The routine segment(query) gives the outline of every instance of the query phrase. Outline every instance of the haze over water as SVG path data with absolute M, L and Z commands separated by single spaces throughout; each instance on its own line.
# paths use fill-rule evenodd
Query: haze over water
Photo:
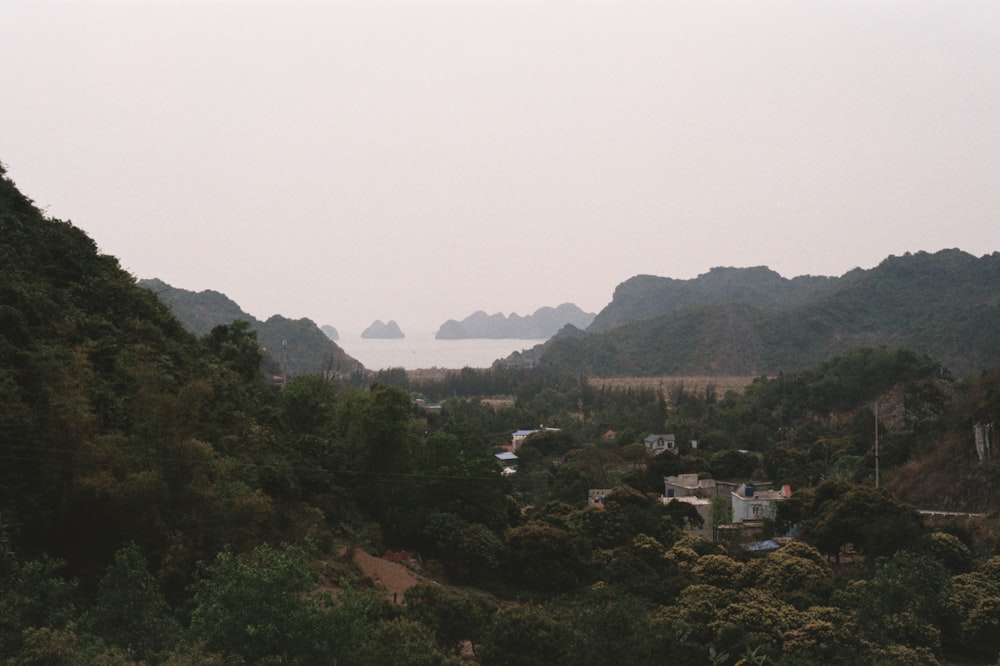
M 343 337 L 336 342 L 352 357 L 358 360 L 369 370 L 401 367 L 407 370 L 434 368 L 460 369 L 464 367 L 488 368 L 498 359 L 507 357 L 513 352 L 532 348 L 546 340 L 514 339 L 474 339 L 440 340 L 429 335 L 399 339 L 366 339 L 358 337 Z

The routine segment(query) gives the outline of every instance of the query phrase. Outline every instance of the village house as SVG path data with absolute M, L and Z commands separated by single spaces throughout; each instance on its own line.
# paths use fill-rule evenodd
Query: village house
M 700 479 L 697 473 L 690 473 L 664 477 L 665 492 L 664 496 L 668 498 L 692 497 L 705 498 L 710 498 L 722 496 L 728 497 L 730 493 L 738 487 L 737 483 L 729 481 L 723 481 L 712 479 Z
M 509 451 L 516 451 L 523 443 L 525 439 L 534 434 L 539 432 L 546 431 L 558 432 L 560 430 L 556 428 L 548 428 L 541 426 L 537 429 L 523 429 L 514 431 L 511 436 L 511 442 L 505 449 Z
M 501 463 L 503 475 L 508 475 L 516 473 L 517 467 L 518 456 L 512 452 L 506 451 L 494 454 L 494 457 Z
M 726 548 L 731 549 L 741 548 L 749 551 L 748 545 L 759 543 L 766 539 L 769 530 L 765 520 L 746 520 L 742 522 L 719 525 L 715 527 L 715 541 Z
M 660 500 L 665 504 L 676 500 L 690 505 L 697 510 L 704 522 L 702 528 L 688 528 L 687 534 L 732 545 L 743 544 L 761 539 L 766 531 L 766 521 L 775 519 L 777 502 L 791 496 L 791 488 L 787 484 L 780 490 L 772 490 L 768 481 L 752 484 L 710 479 L 700 479 L 696 473 L 664 477 L 664 494 Z M 711 517 L 713 499 L 718 497 L 729 498 L 732 510 L 732 523 L 724 525 L 713 525 Z
M 658 455 L 664 452 L 669 452 L 675 455 L 679 453 L 677 448 L 675 434 L 649 434 L 643 441 L 646 450 L 653 455 Z
M 705 497 L 701 497 L 694 495 L 682 495 L 680 496 L 665 496 L 661 497 L 661 501 L 665 504 L 675 501 L 685 503 L 694 507 L 703 521 L 702 526 L 697 528 L 688 526 L 686 533 L 691 536 L 700 537 L 710 541 L 713 539 L 713 533 L 711 521 L 711 509 L 712 499 Z
M 735 525 L 747 521 L 756 521 L 771 520 L 775 519 L 778 502 L 791 496 L 791 489 L 789 485 L 784 485 L 781 490 L 761 489 L 752 484 L 741 484 L 736 490 L 731 493 L 732 503 L 732 520 Z
M 694 507 L 704 522 L 701 528 L 687 528 L 688 534 L 709 540 L 713 539 L 713 527 L 711 519 L 712 498 L 723 496 L 728 496 L 729 492 L 737 487 L 735 482 L 718 481 L 714 479 L 700 479 L 697 473 L 691 473 L 664 477 L 665 492 L 660 500 L 665 504 L 675 500 L 686 503 Z
M 611 494 L 613 489 L 601 488 L 603 489 L 589 489 L 588 494 L 588 506 L 599 508 L 604 508 L 606 497 Z

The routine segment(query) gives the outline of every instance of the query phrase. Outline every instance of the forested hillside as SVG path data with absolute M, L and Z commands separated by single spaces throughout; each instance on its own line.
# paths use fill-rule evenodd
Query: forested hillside
M 889 258 L 870 271 L 855 270 L 841 278 L 798 278 L 788 281 L 765 269 L 717 269 L 690 282 L 644 277 L 629 281 L 617 289 L 614 300 L 597 318 L 588 336 L 553 340 L 539 355 L 541 365 L 563 372 L 581 372 L 602 376 L 693 374 L 771 374 L 808 367 L 852 348 L 883 345 L 903 346 L 931 355 L 957 374 L 982 370 L 1000 359 L 1000 269 L 1000 253 L 977 258 L 955 249 L 931 254 L 923 253 Z
M 306 318 L 295 320 L 278 315 L 274 315 L 262 322 L 247 313 L 236 303 L 224 294 L 211 290 L 196 292 L 174 287 L 158 279 L 139 280 L 137 285 L 153 292 L 165 303 L 188 330 L 198 336 L 207 335 L 215 326 L 241 321 L 249 322 L 266 354 L 269 366 L 277 374 L 284 373 L 288 375 L 330 373 L 344 377 L 365 371 L 362 364 L 351 357 L 312 321 Z
M 809 368 L 755 381 L 744 392 L 690 391 L 681 383 L 639 390 L 597 386 L 587 377 L 533 369 L 462 370 L 439 380 L 411 383 L 405 372 L 380 372 L 379 383 L 359 389 L 331 375 L 301 375 L 278 387 L 261 374 L 262 349 L 249 323 L 222 324 L 197 338 L 73 224 L 47 218 L 2 175 L 0 199 L 0 664 L 134 665 L 155 664 L 523 665 L 837 665 L 994 664 L 1000 651 L 1000 540 L 995 519 L 1000 500 L 997 453 L 977 454 L 971 429 L 1000 422 L 1000 367 L 957 378 L 926 354 L 888 347 L 855 349 Z M 707 522 L 690 504 L 664 500 L 664 477 L 680 473 L 733 482 L 787 484 L 795 491 L 755 528 L 763 538 L 799 534 L 776 549 L 766 541 L 712 540 L 690 535 Z M 403 561 L 425 581 L 397 597 L 352 565 L 351 551 L 358 548 Z M 515 430 L 544 425 L 518 448 L 517 472 L 505 474 L 494 455 Z M 649 433 L 672 433 L 681 446 L 677 454 L 651 455 L 640 442 Z M 922 508 L 989 512 L 988 518 L 955 518 L 932 524 L 909 501 Z M 725 496 L 711 508 L 709 533 L 733 526 Z M 605 495 L 599 506 L 587 503 L 592 488 Z
M 817 300 L 835 291 L 843 281 L 849 281 L 856 275 L 856 271 L 839 278 L 804 276 L 788 279 L 764 266 L 749 268 L 716 267 L 692 280 L 684 280 L 640 274 L 625 281 L 615 289 L 612 300 L 597 316 L 587 330 L 593 333 L 602 333 L 619 326 L 640 320 L 654 318 L 692 306 L 735 302 L 767 308 L 786 309 Z

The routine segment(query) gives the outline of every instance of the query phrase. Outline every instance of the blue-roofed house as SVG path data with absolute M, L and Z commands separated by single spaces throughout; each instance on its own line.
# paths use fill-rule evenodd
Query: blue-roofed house
M 536 433 L 544 431 L 557 431 L 560 429 L 554 428 L 548 428 L 541 426 L 537 429 L 523 429 L 514 431 L 511 436 L 511 443 L 508 449 L 510 451 L 516 451 L 528 437 Z
M 512 452 L 506 451 L 494 454 L 494 457 L 502 464 L 502 473 L 506 475 L 516 473 L 517 467 L 518 456 Z

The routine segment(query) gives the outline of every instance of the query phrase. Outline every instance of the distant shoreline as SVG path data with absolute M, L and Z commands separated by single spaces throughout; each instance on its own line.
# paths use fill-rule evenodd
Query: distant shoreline
M 497 359 L 507 358 L 512 352 L 531 348 L 545 341 L 540 340 L 506 339 L 481 339 L 441 340 L 430 337 L 408 337 L 400 339 L 363 339 L 343 336 L 336 344 L 348 354 L 370 370 L 375 371 L 392 368 L 402 368 L 408 371 L 471 368 L 490 368 Z

